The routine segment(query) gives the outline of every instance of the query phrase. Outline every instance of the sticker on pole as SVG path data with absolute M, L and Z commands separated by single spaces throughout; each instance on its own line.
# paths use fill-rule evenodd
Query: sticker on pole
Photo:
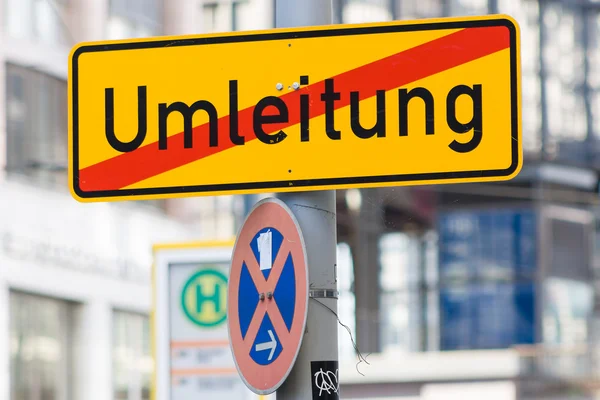
M 311 361 L 312 397 L 313 400 L 339 400 L 339 368 L 338 361 L 333 360 L 331 361 Z
M 285 381 L 293 366 L 300 348 L 306 323 L 308 304 L 308 272 L 306 252 L 303 237 L 297 222 L 289 208 L 281 200 L 269 198 L 259 202 L 248 216 L 237 238 L 233 253 L 228 292 L 227 316 L 231 349 L 239 374 L 248 387 L 257 394 L 271 394 Z

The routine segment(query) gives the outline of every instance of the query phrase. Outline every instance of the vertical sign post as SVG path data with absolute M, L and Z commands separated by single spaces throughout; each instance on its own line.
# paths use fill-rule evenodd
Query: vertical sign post
M 339 399 L 339 385 L 337 320 L 334 311 L 337 315 L 337 270 L 336 247 L 337 243 L 335 190 L 323 191 L 284 193 L 279 196 L 293 212 L 304 235 L 309 272 L 309 302 L 306 328 L 301 349 L 291 373 L 277 392 L 278 398 L 289 400 L 318 400 Z M 276 28 L 331 24 L 333 19 L 332 0 L 276 0 L 275 17 Z M 294 52 L 293 46 L 287 50 Z M 282 82 L 287 88 L 288 82 Z

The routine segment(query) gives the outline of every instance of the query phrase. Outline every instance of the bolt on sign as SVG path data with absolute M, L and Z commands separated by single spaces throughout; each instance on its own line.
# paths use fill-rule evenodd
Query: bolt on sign
M 102 201 L 227 194 L 507 180 L 515 176 L 522 166 L 519 28 L 510 16 L 495 16 L 285 29 L 221 34 L 85 43 L 76 46 L 71 53 L 69 66 L 70 142 L 69 178 L 73 196 L 80 201 Z

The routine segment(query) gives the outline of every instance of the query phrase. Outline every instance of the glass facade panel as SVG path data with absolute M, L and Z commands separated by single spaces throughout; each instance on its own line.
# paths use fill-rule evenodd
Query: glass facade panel
M 541 100 L 540 59 L 539 7 L 537 1 L 530 1 L 498 0 L 498 11 L 511 16 L 516 19 L 519 24 L 521 32 L 522 93 L 522 113 L 523 145 L 524 151 L 529 155 L 536 154 L 541 151 Z
M 149 318 L 143 315 L 120 311 L 114 311 L 113 316 L 113 374 L 114 400 L 149 400 L 151 379 L 153 368 L 153 363 L 151 351 Z
M 591 99 L 590 100 L 592 122 L 590 125 L 593 131 L 592 134 L 597 139 L 600 135 L 600 109 L 600 10 L 588 11 L 586 16 L 588 24 L 588 53 L 587 51 L 589 69 L 587 82 Z M 600 148 L 600 147 L 594 147 L 595 150 Z
M 440 310 L 440 345 L 443 350 L 504 348 L 519 344 L 533 344 L 536 338 L 535 319 L 535 274 L 537 263 L 537 232 L 535 211 L 525 209 L 488 209 L 458 211 L 442 213 L 438 221 L 439 240 Z
M 11 400 L 73 400 L 71 378 L 73 371 L 72 361 L 73 313 L 73 306 L 67 302 L 18 292 L 10 292 L 10 301 L 9 305 L 10 317 L 9 333 L 10 347 L 10 356 Z
M 26 176 L 34 179 L 38 182 L 58 184 L 66 186 L 67 136 L 67 85 L 65 81 L 31 69 L 9 64 L 6 69 L 7 160 L 7 173 L 12 174 Z
M 586 347 L 591 341 L 592 334 L 590 330 L 594 305 L 594 290 L 592 285 L 588 282 L 569 279 L 550 277 L 543 284 L 543 306 L 542 315 L 543 343 L 547 348 L 557 350 L 541 360 L 539 368 L 549 375 L 574 378 L 588 377 L 592 366 L 592 360 Z
M 575 280 L 560 278 L 549 278 L 544 285 L 544 315 L 543 319 L 544 329 L 544 342 L 553 345 L 569 345 L 586 343 L 589 339 L 588 322 L 591 315 L 593 304 L 593 288 L 589 283 Z
M 561 2 L 553 1 L 544 3 L 543 9 L 543 34 L 545 38 L 543 52 L 544 64 L 547 72 L 546 89 L 547 116 L 548 122 L 548 152 L 562 158 L 584 159 L 585 148 L 580 144 L 585 140 L 587 133 L 587 124 L 583 94 L 584 72 L 583 19 L 581 10 Z
M 428 337 L 436 333 L 430 329 L 430 323 L 437 323 L 436 307 L 431 307 L 429 292 L 436 289 L 436 276 L 430 272 L 431 253 L 430 249 L 433 244 L 432 238 L 400 233 L 385 234 L 380 241 L 380 251 L 381 273 L 380 277 L 381 297 L 381 308 L 382 350 L 390 349 L 405 351 L 417 351 L 432 347 Z

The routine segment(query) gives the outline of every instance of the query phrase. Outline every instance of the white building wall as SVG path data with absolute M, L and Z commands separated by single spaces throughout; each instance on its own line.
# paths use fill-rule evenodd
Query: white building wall
M 202 32 L 202 4 L 200 0 L 170 0 L 164 4 L 164 19 L 165 35 L 184 35 Z
M 75 357 L 73 368 L 74 399 L 105 400 L 112 398 L 112 359 L 113 349 L 112 310 L 117 309 L 148 314 L 151 308 L 150 273 L 152 244 L 167 241 L 189 241 L 199 236 L 199 229 L 185 226 L 135 204 L 79 204 L 67 193 L 53 192 L 14 182 L 0 182 L 0 298 L 0 398 L 9 399 L 9 367 L 10 351 L 7 325 L 9 320 L 8 299 L 10 289 L 75 302 L 73 353 Z
M 239 7 L 240 20 L 239 23 L 238 30 L 255 30 L 266 29 L 274 27 L 274 0 L 252 0 L 252 1 L 241 3 Z
M 67 20 L 70 24 L 70 32 L 74 39 L 79 42 L 101 40 L 105 38 L 106 34 L 106 21 L 108 17 L 109 7 L 109 2 L 102 0 L 77 0 L 72 2 Z

